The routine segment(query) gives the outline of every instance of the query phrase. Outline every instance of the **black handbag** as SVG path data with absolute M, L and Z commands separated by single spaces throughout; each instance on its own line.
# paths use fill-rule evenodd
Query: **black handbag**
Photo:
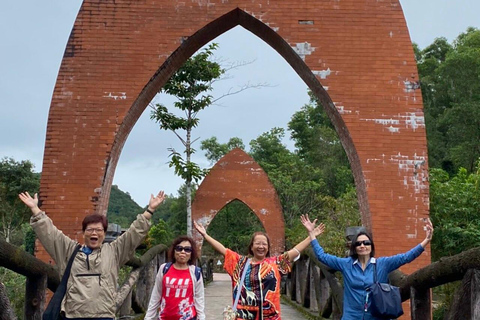
M 399 317 L 404 314 L 402 307 L 401 301 L 401 297 L 400 292 L 398 287 L 394 286 L 387 283 L 378 283 L 377 278 L 376 262 L 374 265 L 374 282 L 369 288 L 371 299 L 371 311 L 372 315 L 385 319 L 395 319 Z
M 71 267 L 74 259 L 81 247 L 80 245 L 77 245 L 68 262 L 61 281 L 42 316 L 42 320 L 57 320 L 57 319 L 61 320 L 62 318 L 60 314 L 61 310 L 61 304 L 66 291 L 68 279 L 70 275 Z

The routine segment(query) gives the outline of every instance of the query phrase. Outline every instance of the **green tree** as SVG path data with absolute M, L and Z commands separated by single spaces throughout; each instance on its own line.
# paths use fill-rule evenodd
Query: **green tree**
M 456 175 L 452 177 L 444 170 L 432 168 L 430 171 L 430 200 L 431 204 L 430 215 L 435 228 L 435 235 L 432 241 L 432 256 L 435 261 L 444 256 L 449 256 L 454 255 L 477 246 L 480 235 L 480 166 L 477 166 L 477 172 L 473 173 L 468 173 L 466 169 L 461 168 Z
M 165 221 L 161 219 L 160 219 L 157 224 L 153 225 L 149 231 L 147 238 L 147 242 L 149 247 L 152 247 L 159 244 L 163 244 L 167 246 L 171 243 L 174 237 L 169 227 Z
M 427 133 L 430 167 L 442 168 L 450 174 L 455 174 L 460 167 L 466 167 L 471 172 L 474 168 L 474 162 L 480 155 L 480 151 L 477 144 L 478 136 L 476 130 L 479 126 L 480 120 L 477 110 L 480 102 L 480 30 L 473 28 L 468 28 L 466 32 L 459 35 L 451 46 L 445 38 L 438 38 L 429 46 L 420 52 L 417 62 L 421 83 Z
M 161 91 L 177 98 L 179 100 L 174 103 L 174 107 L 185 112 L 185 117 L 179 117 L 170 112 L 166 106 L 157 103 L 151 115 L 151 119 L 155 120 L 160 125 L 160 129 L 167 130 L 174 132 L 185 148 L 186 159 L 183 159 L 181 154 L 173 149 L 171 149 L 171 154 L 170 167 L 173 167 L 176 175 L 180 176 L 185 181 L 187 193 L 186 197 L 187 205 L 187 234 L 192 235 L 191 208 L 191 201 L 192 197 L 191 193 L 192 183 L 197 182 L 205 175 L 206 171 L 201 169 L 197 164 L 191 161 L 191 156 L 195 151 L 192 147 L 193 142 L 191 137 L 192 131 L 199 123 L 198 113 L 212 104 L 212 95 L 208 94 L 212 89 L 212 84 L 214 80 L 219 78 L 225 71 L 217 62 L 211 61 L 213 51 L 217 48 L 217 44 L 212 44 L 200 52 L 190 58 L 184 64 L 167 82 Z M 179 129 L 185 131 L 185 138 L 178 133 Z
M 284 129 L 274 128 L 269 132 L 261 135 L 256 139 L 250 142 L 252 156 L 262 167 L 267 173 L 269 178 L 276 190 L 282 205 L 284 217 L 286 224 L 286 238 L 287 246 L 291 246 L 300 241 L 307 235 L 299 220 L 300 214 L 308 214 L 326 223 L 329 230 L 330 239 L 337 241 L 328 242 L 327 249 L 334 251 L 339 243 L 341 248 L 345 242 L 344 231 L 346 227 L 360 224 L 360 217 L 354 188 L 352 187 L 343 192 L 345 199 L 341 198 L 337 199 L 329 195 L 329 191 L 324 181 L 323 173 L 321 169 L 309 163 L 297 153 L 291 152 L 281 142 L 284 136 Z M 313 150 L 307 150 L 309 144 L 305 144 L 305 152 L 313 152 Z
M 31 215 L 30 211 L 21 202 L 18 198 L 19 193 L 27 191 L 32 193 L 37 193 L 39 189 L 40 174 L 33 172 L 34 165 L 30 161 L 26 160 L 18 162 L 11 158 L 3 158 L 0 162 L 0 202 L 1 228 L 0 232 L 7 242 L 11 242 L 13 236 L 20 230 L 23 223 L 27 222 Z M 19 243 L 14 243 L 18 245 L 23 242 L 23 237 Z
M 317 99 L 310 92 L 310 103 L 302 107 L 300 111 L 296 112 L 292 117 L 288 125 L 293 140 L 298 151 L 298 155 L 308 164 L 316 168 L 325 184 L 329 195 L 337 197 L 344 193 L 349 187 L 353 186 L 353 176 L 351 172 L 348 159 L 336 131 L 327 115 Z
M 215 218 L 208 227 L 209 234 L 216 239 L 219 239 L 226 247 L 238 252 L 245 254 L 248 254 L 247 250 L 250 240 L 252 234 L 257 231 L 265 231 L 259 220 L 250 208 L 242 202 L 238 200 L 235 200 L 229 203 L 216 214 Z M 215 254 L 213 248 L 206 244 L 207 253 L 211 254 Z
M 213 164 L 217 162 L 222 157 L 232 150 L 236 148 L 241 148 L 239 149 L 245 150 L 245 146 L 241 138 L 236 137 L 230 138 L 227 143 L 219 143 L 216 137 L 213 137 L 208 139 L 201 141 L 201 150 L 206 151 L 205 155 L 208 160 Z

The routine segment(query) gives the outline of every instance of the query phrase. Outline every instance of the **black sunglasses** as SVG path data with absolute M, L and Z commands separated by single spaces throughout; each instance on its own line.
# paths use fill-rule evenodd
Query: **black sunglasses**
M 175 246 L 174 250 L 177 252 L 185 251 L 187 253 L 191 253 L 192 251 L 192 247 L 189 246 L 185 247 L 178 245 L 179 246 Z
M 358 247 L 362 245 L 363 244 L 365 246 L 371 246 L 372 242 L 369 240 L 364 240 L 362 241 L 358 241 L 354 243 L 355 247 Z

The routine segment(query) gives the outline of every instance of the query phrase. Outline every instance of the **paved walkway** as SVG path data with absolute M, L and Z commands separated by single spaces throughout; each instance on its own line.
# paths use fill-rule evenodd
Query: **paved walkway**
M 206 286 L 205 290 L 206 306 L 206 320 L 222 320 L 223 318 L 222 314 L 224 307 L 231 304 L 231 281 L 228 274 L 220 273 L 214 273 L 213 278 L 214 280 Z M 300 313 L 290 306 L 282 303 L 281 306 L 282 320 L 299 320 L 305 318 Z

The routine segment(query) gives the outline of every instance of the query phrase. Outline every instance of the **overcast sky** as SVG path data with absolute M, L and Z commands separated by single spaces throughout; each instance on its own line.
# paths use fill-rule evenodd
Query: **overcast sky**
M 35 163 L 35 171 L 41 171 L 48 113 L 53 90 L 67 40 L 82 2 L 81 0 L 17 0 L 0 2 L 0 158 L 11 157 L 18 161 L 29 160 Z M 242 138 L 245 144 L 274 127 L 286 127 L 292 113 L 278 112 L 282 107 L 299 110 L 308 101 L 307 87 L 293 70 L 273 49 L 241 27 L 237 27 L 214 40 L 221 45 L 216 55 L 230 61 L 255 61 L 249 65 L 231 73 L 234 78 L 221 82 L 215 92 L 219 95 L 229 89 L 245 83 L 268 83 L 271 87 L 248 91 L 222 100 L 220 106 L 214 106 L 200 113 L 200 126 L 193 134 L 199 141 L 215 136 L 223 143 L 235 136 Z M 129 193 L 141 205 L 147 203 L 149 195 L 163 188 L 168 194 L 175 194 L 182 183 L 168 166 L 168 148 L 173 147 L 179 151 L 183 150 L 173 133 L 160 132 L 156 124 L 149 119 L 150 111 L 147 109 L 134 127 L 122 152 L 113 183 Z M 480 0 L 400 0 L 407 22 L 412 40 L 422 48 L 432 43 L 435 38 L 443 36 L 451 41 L 469 26 L 480 28 Z M 197 141 L 195 161 L 206 167 L 210 166 L 204 157 Z M 149 152 L 152 139 L 158 141 L 158 146 L 154 152 Z M 287 136 L 285 143 L 293 147 Z M 251 117 L 252 112 L 259 116 Z

